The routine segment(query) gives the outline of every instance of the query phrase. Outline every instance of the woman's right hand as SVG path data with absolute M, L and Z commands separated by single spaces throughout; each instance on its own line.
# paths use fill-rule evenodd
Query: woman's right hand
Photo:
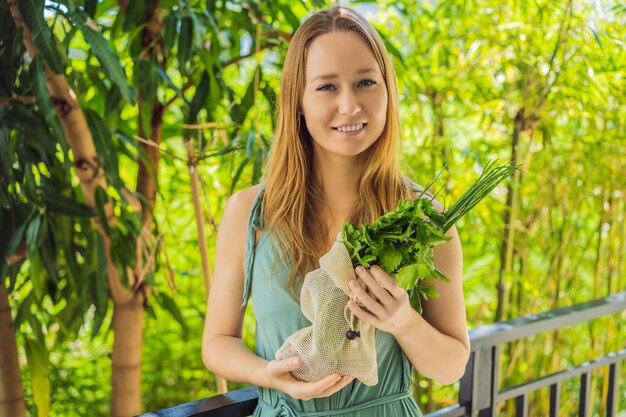
M 298 400 L 308 400 L 316 398 L 328 397 L 341 389 L 354 380 L 354 377 L 349 375 L 342 376 L 338 374 L 332 374 L 319 381 L 313 382 L 305 382 L 298 380 L 289 373 L 298 369 L 301 365 L 301 359 L 296 356 L 280 360 L 273 360 L 267 363 L 266 372 L 268 387 L 278 390 Z

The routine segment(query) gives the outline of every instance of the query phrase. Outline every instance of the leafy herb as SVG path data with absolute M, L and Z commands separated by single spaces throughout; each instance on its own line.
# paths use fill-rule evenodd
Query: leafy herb
M 370 225 L 366 224 L 358 226 L 345 222 L 342 230 L 343 240 L 350 254 L 353 266 L 363 265 L 366 269 L 375 263 L 391 275 L 395 275 L 399 286 L 407 290 L 411 290 L 411 304 L 416 311 L 422 313 L 422 300 L 437 297 L 436 291 L 430 286 L 420 285 L 419 281 L 438 279 L 446 282 L 450 280 L 435 267 L 433 260 L 433 248 L 449 240 L 445 234 L 456 222 L 473 208 L 518 167 L 511 163 L 495 167 L 495 162 L 489 162 L 474 184 L 447 210 L 440 212 L 432 206 L 432 198 L 424 197 L 425 191 L 413 200 L 401 200 L 395 210 L 386 213 L 378 218 Z M 432 185 L 433 179 L 426 189 Z

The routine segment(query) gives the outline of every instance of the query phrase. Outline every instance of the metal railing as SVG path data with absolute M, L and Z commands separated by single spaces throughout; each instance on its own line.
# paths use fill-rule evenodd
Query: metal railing
M 460 381 L 459 396 L 457 404 L 429 414 L 425 417 L 467 417 L 472 416 L 495 417 L 497 404 L 504 401 L 515 399 L 516 409 L 516 417 L 528 417 L 528 394 L 543 388 L 550 387 L 550 417 L 559 417 L 561 384 L 566 380 L 573 378 L 580 378 L 579 417 L 588 417 L 590 413 L 590 391 L 591 371 L 603 367 L 609 367 L 608 395 L 606 397 L 606 417 L 617 417 L 618 388 L 617 383 L 619 363 L 626 358 L 626 346 L 622 349 L 585 363 L 510 387 L 499 389 L 500 346 L 535 335 L 618 313 L 626 309 L 626 292 L 620 292 L 607 297 L 580 304 L 479 327 L 469 331 L 472 350 L 464 375 Z M 179 405 L 169 408 L 144 414 L 139 417 L 219 417 L 223 416 L 242 417 L 251 415 L 258 401 L 258 397 L 256 387 L 249 387 L 220 395 Z

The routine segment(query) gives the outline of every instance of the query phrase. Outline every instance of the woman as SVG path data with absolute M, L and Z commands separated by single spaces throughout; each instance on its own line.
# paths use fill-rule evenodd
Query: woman
M 330 375 L 317 382 L 299 382 L 289 372 L 299 368 L 302 359 L 296 357 L 278 361 L 273 356 L 287 337 L 310 324 L 301 313 L 297 293 L 307 272 L 318 267 L 318 258 L 329 250 L 343 222 L 369 223 L 386 211 L 393 210 L 400 199 L 416 197 L 415 186 L 399 172 L 399 126 L 395 76 L 383 42 L 373 27 L 355 11 L 344 7 L 334 7 L 311 16 L 297 31 L 291 42 L 284 65 L 277 128 L 263 183 L 232 195 L 225 208 L 217 236 L 215 276 L 208 302 L 202 354 L 207 368 L 227 379 L 259 386 L 259 403 L 254 416 L 422 416 L 411 394 L 411 365 L 424 375 L 446 385 L 460 379 L 470 354 L 462 286 L 462 252 L 456 229 L 448 231 L 451 240 L 435 249 L 435 265 L 450 278 L 450 283 L 432 283 L 441 297 L 425 302 L 422 317 L 411 308 L 408 295 L 383 270 L 375 266 L 368 270 L 359 267 L 355 270 L 378 300 L 359 287 L 354 292 L 367 310 L 350 301 L 349 307 L 356 317 L 376 326 L 378 384 L 369 388 L 349 375 Z M 245 348 L 241 339 L 242 319 L 249 294 L 257 322 L 255 355 Z

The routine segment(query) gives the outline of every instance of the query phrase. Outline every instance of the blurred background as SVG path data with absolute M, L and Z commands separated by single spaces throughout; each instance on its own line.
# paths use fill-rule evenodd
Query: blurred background
M 271 144 L 281 69 L 291 35 L 309 14 L 339 2 L 224 0 L 192 1 L 35 0 L 0 3 L 0 394 L 0 416 L 83 416 L 132 415 L 214 395 L 225 386 L 203 367 L 200 348 L 207 290 L 210 286 L 215 234 L 225 202 L 233 192 L 259 182 Z M 521 163 L 523 171 L 499 187 L 457 225 L 464 251 L 464 282 L 469 328 L 604 297 L 626 289 L 626 5 L 613 0 L 428 0 L 340 2 L 363 13 L 380 32 L 393 59 L 399 85 L 404 172 L 423 185 L 444 169 L 432 190 L 449 206 L 493 159 Z M 501 351 L 500 387 L 507 387 L 626 347 L 624 312 L 508 345 Z M 415 396 L 425 413 L 457 402 L 458 385 L 442 386 L 415 374 Z M 591 416 L 606 415 L 607 369 L 592 373 Z M 578 380 L 563 385 L 562 416 L 577 413 Z M 530 398 L 530 416 L 546 416 L 549 392 L 541 390 Z M 245 320 L 245 344 L 254 348 L 254 318 L 248 309 Z M 625 369 L 621 368 L 618 409 L 626 409 Z M 499 405 L 499 416 L 513 416 L 512 402 Z

